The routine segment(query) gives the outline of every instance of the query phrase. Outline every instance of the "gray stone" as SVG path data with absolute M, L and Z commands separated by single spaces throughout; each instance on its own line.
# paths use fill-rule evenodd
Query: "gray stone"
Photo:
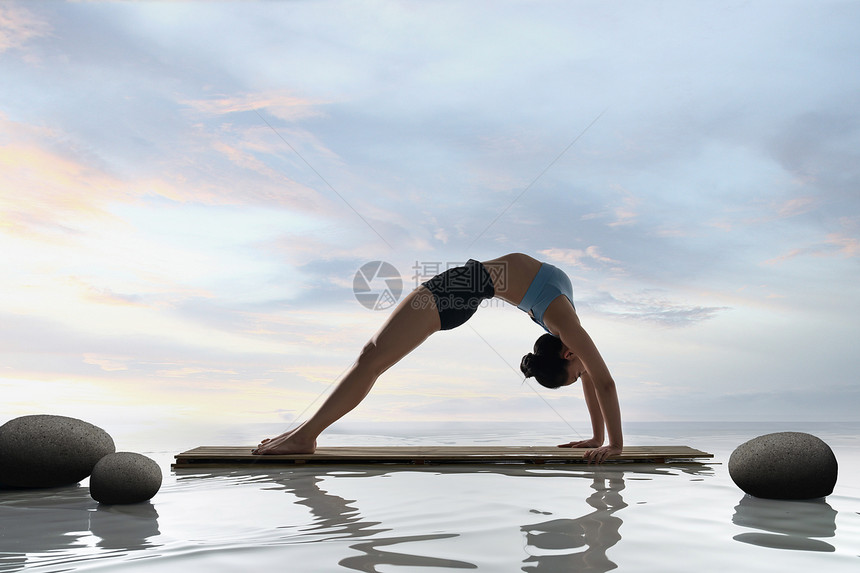
M 130 452 L 117 452 L 106 456 L 97 463 L 90 478 L 90 494 L 95 500 L 105 504 L 130 504 L 143 502 L 152 498 L 159 491 L 162 481 L 162 471 L 155 461 L 143 455 Z
M 728 465 L 729 474 L 737 486 L 746 493 L 755 497 L 773 499 L 810 499 L 824 497 L 832 493 L 837 479 L 838 467 L 837 460 L 831 449 L 825 442 L 813 435 L 797 432 L 781 432 L 757 437 L 737 447 L 730 457 Z
M 62 486 L 77 483 L 89 476 L 93 468 L 102 457 L 115 451 L 114 441 L 108 433 L 94 425 L 74 418 L 50 415 L 30 415 L 11 420 L 0 427 L 0 483 L 7 486 L 33 488 Z

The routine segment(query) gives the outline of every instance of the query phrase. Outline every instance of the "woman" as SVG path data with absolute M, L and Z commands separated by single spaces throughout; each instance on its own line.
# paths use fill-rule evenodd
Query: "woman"
M 272 454 L 311 453 L 316 450 L 316 439 L 323 430 L 354 408 L 368 393 L 379 376 L 437 331 L 453 329 L 469 319 L 483 300 L 497 297 L 525 311 L 548 332 L 535 342 L 534 352 L 523 357 L 520 368 L 526 377 L 534 376 L 540 384 L 552 388 L 569 385 L 581 378 L 593 429 L 592 439 L 565 444 L 559 447 L 595 448 L 584 454 L 589 462 L 601 462 L 610 456 L 620 454 L 623 444 L 620 410 L 614 381 L 604 361 L 590 337 L 581 326 L 572 301 L 572 289 L 568 277 L 555 267 L 518 252 L 482 263 L 472 259 L 463 266 L 447 270 L 419 286 L 400 302 L 382 327 L 364 347 L 357 360 L 317 412 L 298 427 L 271 439 L 263 440 L 253 453 L 263 455 Z M 608 430 L 609 444 L 604 446 L 604 426 Z

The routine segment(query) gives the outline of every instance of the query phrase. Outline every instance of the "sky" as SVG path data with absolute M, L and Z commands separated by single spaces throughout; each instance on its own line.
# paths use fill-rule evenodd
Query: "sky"
M 145 432 L 201 424 L 294 424 L 317 405 L 392 310 L 390 304 L 368 309 L 356 295 L 356 275 L 368 262 L 384 261 L 398 271 L 403 295 L 439 268 L 520 251 L 561 267 L 571 277 L 578 314 L 614 373 L 625 421 L 858 421 L 860 278 L 860 3 L 825 1 L 628 2 L 504 1 L 468 2 L 1 2 L 0 10 L 0 421 L 32 413 L 54 413 Z M 464 328 L 437 334 L 379 379 L 371 395 L 347 419 L 357 422 L 558 422 L 557 414 L 582 436 L 591 430 L 579 387 L 553 391 L 524 383 L 517 364 L 543 331 L 510 304 L 487 302 Z M 371 292 L 382 292 L 393 283 L 369 276 Z

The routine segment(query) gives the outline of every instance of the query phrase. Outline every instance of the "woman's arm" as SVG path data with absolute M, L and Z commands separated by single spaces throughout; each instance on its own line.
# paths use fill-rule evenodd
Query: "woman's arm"
M 585 372 L 580 377 L 583 389 L 584 398 L 590 415 L 593 432 L 593 439 L 596 443 L 594 447 L 602 446 L 604 442 L 604 420 L 596 392 L 593 383 L 589 374 Z
M 609 444 L 588 452 L 584 455 L 588 461 L 600 462 L 612 455 L 620 454 L 623 447 L 623 439 L 620 408 L 615 384 L 609 370 L 592 339 L 580 324 L 577 314 L 565 297 L 558 297 L 548 308 L 544 316 L 544 321 L 553 333 L 557 333 L 564 345 L 577 357 L 581 360 L 585 368 L 584 375 L 588 376 L 594 391 L 599 411 L 608 433 Z
M 612 455 L 617 455 L 621 453 L 623 446 L 623 439 L 620 408 L 615 383 L 602 357 L 587 332 L 579 325 L 572 325 L 560 331 L 562 341 L 582 362 L 586 369 L 586 375 L 590 378 L 599 408 L 599 413 L 602 417 L 608 434 L 609 444 L 586 453 L 586 457 L 589 461 L 600 462 Z
M 587 408 L 590 415 L 593 434 L 591 439 L 559 445 L 559 447 L 582 448 L 596 448 L 602 446 L 604 442 L 604 421 L 597 396 L 591 379 L 588 373 L 583 373 L 581 377 L 583 392 Z

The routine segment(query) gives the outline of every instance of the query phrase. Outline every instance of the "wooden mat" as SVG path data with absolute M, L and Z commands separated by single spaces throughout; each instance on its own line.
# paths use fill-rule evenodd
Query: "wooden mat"
M 271 455 L 252 455 L 253 447 L 215 446 L 201 446 L 175 456 L 174 468 L 240 466 L 244 465 L 349 464 L 488 464 L 509 463 L 532 464 L 561 463 L 585 463 L 583 449 L 523 446 L 408 446 L 386 447 L 329 447 L 318 448 L 315 454 Z M 714 455 L 685 446 L 633 446 L 624 448 L 621 455 L 610 458 L 607 462 L 640 462 L 663 463 L 672 460 L 694 460 L 704 458 L 713 458 Z

